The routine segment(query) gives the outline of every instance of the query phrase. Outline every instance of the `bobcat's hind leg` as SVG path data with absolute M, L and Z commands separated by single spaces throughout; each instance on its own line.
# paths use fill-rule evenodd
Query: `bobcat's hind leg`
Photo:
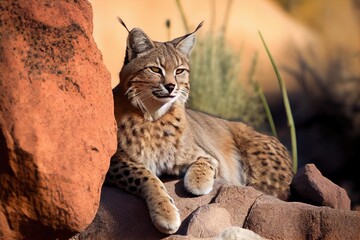
M 184 181 L 184 185 L 186 190 L 191 193 L 195 195 L 202 195 L 207 194 L 212 191 L 214 183 L 215 178 L 217 173 L 218 163 L 215 159 L 208 157 L 200 157 L 189 166 L 185 174 Z

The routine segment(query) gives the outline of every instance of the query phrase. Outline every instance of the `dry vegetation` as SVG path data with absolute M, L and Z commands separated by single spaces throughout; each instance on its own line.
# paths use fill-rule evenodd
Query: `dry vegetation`
M 263 127 L 265 120 L 265 113 L 259 97 L 254 90 L 254 88 L 246 88 L 239 83 L 239 77 L 241 57 L 239 53 L 233 51 L 226 41 L 222 33 L 216 34 L 208 33 L 205 37 L 198 40 L 197 45 L 192 54 L 191 63 L 191 95 L 189 104 L 191 108 L 228 119 L 240 119 L 258 128 Z M 254 71 L 249 72 L 249 79 L 252 79 Z M 253 67 L 255 69 L 255 61 Z

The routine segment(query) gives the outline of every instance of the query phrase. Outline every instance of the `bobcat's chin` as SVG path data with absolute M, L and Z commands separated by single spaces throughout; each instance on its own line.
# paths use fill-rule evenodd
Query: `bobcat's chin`
M 143 102 L 144 109 L 143 114 L 144 112 L 144 118 L 149 121 L 154 121 L 165 115 L 170 108 L 175 102 L 177 100 L 178 96 L 173 96 L 175 97 L 171 97 L 153 98 L 147 102 Z

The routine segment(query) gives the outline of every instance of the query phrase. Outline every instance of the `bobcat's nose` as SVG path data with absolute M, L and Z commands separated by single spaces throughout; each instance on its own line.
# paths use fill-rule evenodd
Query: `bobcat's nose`
M 172 92 L 175 88 L 175 84 L 170 83 L 165 85 L 164 86 L 166 90 L 167 90 L 170 95 Z

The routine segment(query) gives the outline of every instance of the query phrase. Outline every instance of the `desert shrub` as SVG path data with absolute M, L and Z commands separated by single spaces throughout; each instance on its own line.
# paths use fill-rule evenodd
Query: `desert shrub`
M 245 81 L 241 81 L 239 76 L 240 72 L 240 64 L 241 56 L 228 45 L 223 34 L 208 33 L 203 37 L 198 38 L 196 46 L 193 51 L 190 62 L 191 68 L 190 80 L 191 84 L 191 90 L 189 106 L 194 109 L 224 118 L 229 119 L 239 119 L 257 128 L 264 127 L 265 121 L 265 113 L 259 97 L 256 93 L 253 88 L 245 87 L 240 83 Z M 254 71 L 252 71 L 249 78 L 253 75 Z

